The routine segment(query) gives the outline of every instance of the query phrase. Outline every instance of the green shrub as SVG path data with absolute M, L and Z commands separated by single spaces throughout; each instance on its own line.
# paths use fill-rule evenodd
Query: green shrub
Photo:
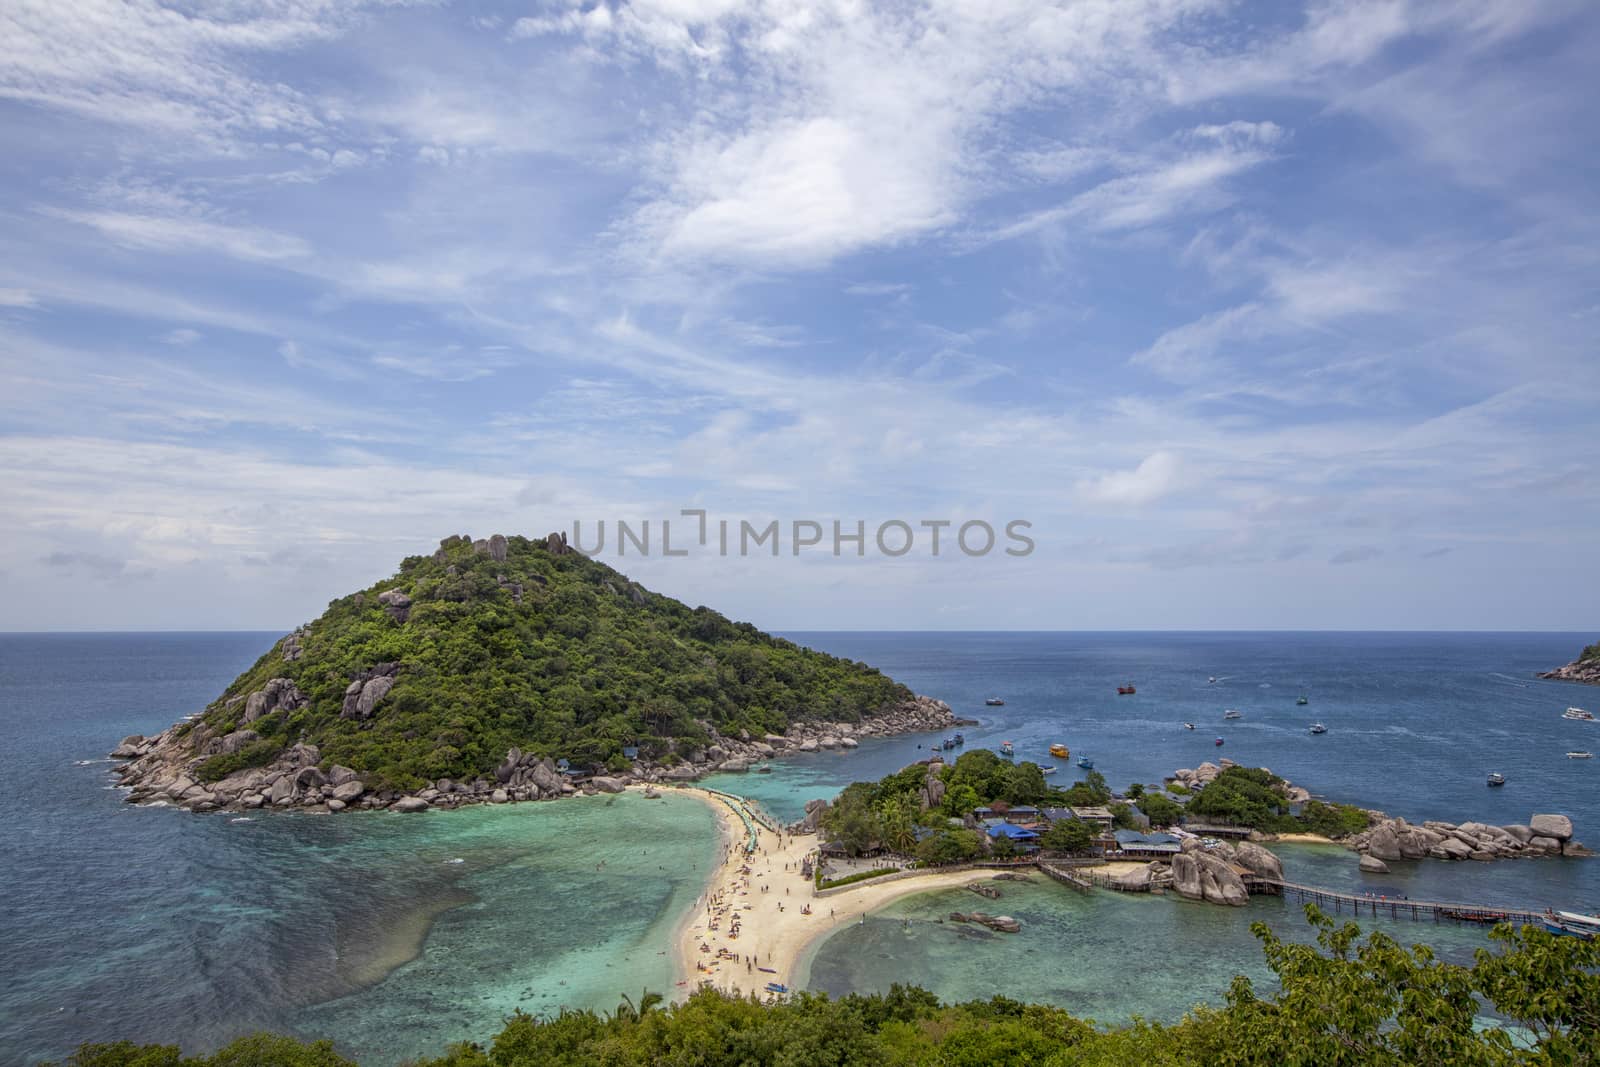
M 209 783 L 218 781 L 237 771 L 266 765 L 272 761 L 282 749 L 281 743 L 271 739 L 263 738 L 246 744 L 234 752 L 212 756 L 199 765 L 196 775 L 200 781 Z
M 879 868 L 854 873 L 835 879 L 824 880 L 819 869 L 816 878 L 816 888 L 820 890 L 840 887 L 868 880 L 897 872 L 893 869 L 885 868 Z

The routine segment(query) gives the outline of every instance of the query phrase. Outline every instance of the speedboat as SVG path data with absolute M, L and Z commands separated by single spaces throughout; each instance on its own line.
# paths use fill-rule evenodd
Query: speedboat
M 1118 686 L 1117 691 L 1118 695 L 1132 695 L 1136 693 L 1135 685 L 1129 684 L 1125 686 Z
M 1591 713 L 1583 709 L 1575 707 L 1569 707 L 1563 714 L 1563 718 L 1568 720 L 1583 721 L 1595 721 L 1595 716 Z
M 1505 785 L 1506 780 L 1503 774 L 1496 772 L 1488 774 L 1487 785 L 1491 787 L 1500 787 Z
M 1308 697 L 1301 695 L 1303 696 L 1298 697 L 1296 702 L 1297 706 L 1304 706 L 1309 704 Z
M 1000 748 L 1000 754 L 1006 758 L 1010 758 L 1014 756 L 1014 746 L 1012 742 L 1008 740 L 1002 742 Z
M 1567 759 L 1589 759 L 1593 758 L 1593 754 L 1588 751 L 1570 751 L 1566 753 Z
M 1208 676 L 1208 684 L 1214 684 L 1218 679 L 1214 676 Z
M 1051 755 L 1058 758 L 1065 759 L 1070 757 L 1070 749 L 1065 744 L 1059 743 L 1054 743 L 1049 746 L 1049 751 Z
M 1086 756 L 1082 756 L 1078 759 L 1077 764 L 1080 768 L 1087 769 L 1094 769 L 1094 764 L 1093 760 Z
M 996 697 L 990 697 L 985 700 L 985 704 L 988 706 L 1004 706 L 1005 702 L 1002 698 Z
M 1313 723 L 1310 728 L 1310 732 L 1313 734 L 1322 734 L 1327 732 L 1327 727 L 1321 723 Z
M 1577 937 L 1584 940 L 1593 940 L 1600 935 L 1600 916 L 1552 910 L 1546 912 L 1544 926 L 1546 930 L 1557 935 Z
M 1186 722 L 1183 725 L 1184 729 L 1193 731 L 1196 728 L 1192 722 Z
M 1234 720 L 1242 718 L 1242 712 L 1234 709 L 1226 709 L 1222 717 L 1226 720 Z
M 1224 744 L 1224 739 L 1220 736 L 1215 738 L 1214 745 L 1219 747 Z
M 1051 775 L 1056 773 L 1058 769 L 1055 765 L 1048 765 L 1039 768 L 1042 775 Z

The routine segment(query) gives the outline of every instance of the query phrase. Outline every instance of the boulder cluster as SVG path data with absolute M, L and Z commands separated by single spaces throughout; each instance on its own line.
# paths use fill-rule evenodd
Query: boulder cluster
M 1576 682 L 1600 686 L 1600 657 L 1581 658 L 1559 668 L 1539 674 L 1539 678 Z
M 1365 831 L 1346 840 L 1345 844 L 1361 854 L 1361 870 L 1376 873 L 1386 872 L 1388 861 L 1431 859 L 1492 861 L 1497 859 L 1590 855 L 1589 851 L 1573 839 L 1573 825 L 1567 816 L 1555 814 L 1534 814 L 1528 824 L 1498 826 L 1475 822 L 1453 823 L 1430 820 L 1414 826 L 1402 818 L 1385 818 Z
M 179 725 L 151 738 L 132 734 L 110 754 L 126 761 L 117 771 L 132 803 L 173 803 L 195 811 L 301 807 L 338 811 L 354 807 L 408 812 L 470 804 L 553 799 L 574 794 L 619 793 L 630 784 L 685 782 L 716 771 L 747 771 L 755 762 L 785 753 L 855 748 L 860 737 L 943 729 L 955 722 L 950 707 L 943 702 L 919 696 L 861 723 L 797 723 L 784 734 L 755 739 L 744 731 L 731 738 L 702 722 L 710 740 L 686 759 L 668 764 L 639 759 L 615 776 L 568 776 L 551 760 L 512 747 L 492 774 L 469 782 L 441 779 L 417 792 L 369 791 L 355 770 L 335 765 L 323 771 L 318 747 L 303 743 L 288 748 L 267 765 L 237 771 L 211 784 L 198 781 L 199 764 L 211 756 L 233 753 L 262 738 L 248 727 L 218 736 L 203 722 Z M 360 720 L 371 717 L 392 687 L 401 663 L 383 663 L 359 672 L 346 689 L 341 717 Z M 230 707 L 243 703 L 246 724 L 278 710 L 302 708 L 308 701 L 290 679 L 274 678 L 256 693 L 230 698 Z
M 1172 891 L 1188 899 L 1241 907 L 1248 902 L 1247 878 L 1283 881 L 1282 863 L 1276 855 L 1259 845 L 1249 842 L 1234 844 L 1222 842 L 1207 843 L 1197 838 L 1184 839 L 1181 852 L 1173 857 L 1168 871 L 1165 864 L 1157 862 L 1130 874 L 1134 881 L 1128 888 L 1149 884 L 1153 887 L 1165 884 L 1169 876 Z

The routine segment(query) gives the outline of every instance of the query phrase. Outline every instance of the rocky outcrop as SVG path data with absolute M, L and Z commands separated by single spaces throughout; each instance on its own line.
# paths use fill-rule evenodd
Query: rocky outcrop
M 307 706 L 310 700 L 300 692 L 294 682 L 288 678 L 278 677 L 269 680 L 262 690 L 251 693 L 246 697 L 242 721 L 248 724 L 280 710 L 293 711 Z
M 1359 870 L 1365 873 L 1375 873 L 1380 874 L 1389 873 L 1389 868 L 1385 862 L 1372 855 L 1362 855 L 1359 862 Z
M 378 704 L 392 689 L 401 664 L 394 662 L 378 664 L 371 668 L 358 672 L 346 688 L 340 714 L 341 718 L 362 721 L 372 717 Z
M 1241 875 L 1230 862 L 1225 846 L 1209 850 L 1193 840 L 1185 842 L 1185 850 L 1172 858 L 1171 865 L 1173 890 L 1184 898 L 1241 907 L 1248 902 L 1248 893 Z
M 284 662 L 294 662 L 300 659 L 304 653 L 303 641 L 307 631 L 305 627 L 301 627 L 284 637 L 278 646 Z
M 919 795 L 920 808 L 924 811 L 939 807 L 946 793 L 946 786 L 941 775 L 946 766 L 942 760 L 937 757 L 930 761 Z
M 1585 649 L 1578 659 L 1562 667 L 1540 674 L 1539 678 L 1568 681 L 1600 686 L 1600 642 Z
M 1282 882 L 1284 874 L 1281 861 L 1275 854 L 1257 844 L 1249 842 L 1242 842 L 1234 846 L 1232 859 L 1234 864 L 1246 868 L 1259 877 Z
M 1376 871 L 1367 861 L 1379 864 L 1427 859 L 1490 861 L 1509 858 L 1530 858 L 1561 855 L 1572 856 L 1589 855 L 1582 845 L 1571 840 L 1573 829 L 1571 819 L 1563 815 L 1534 815 L 1528 825 L 1495 826 L 1471 821 L 1459 824 L 1430 820 L 1417 827 L 1402 818 L 1384 818 L 1367 830 L 1343 842 L 1362 856 L 1362 870 Z
M 398 623 L 404 624 L 408 619 L 411 606 L 413 602 L 409 595 L 398 589 L 389 589 L 378 594 L 377 599 L 389 616 Z

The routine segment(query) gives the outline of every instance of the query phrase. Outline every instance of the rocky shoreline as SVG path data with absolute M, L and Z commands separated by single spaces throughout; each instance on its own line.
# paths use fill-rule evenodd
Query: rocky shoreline
M 1382 818 L 1367 830 L 1340 842 L 1361 855 L 1361 870 L 1371 873 L 1386 873 L 1390 861 L 1432 859 L 1490 861 L 1513 858 L 1536 858 L 1561 856 L 1586 857 L 1594 854 L 1573 838 L 1573 823 L 1567 816 L 1556 814 L 1533 814 L 1529 823 L 1498 826 L 1471 821 L 1458 824 L 1430 820 L 1414 826 L 1402 818 Z
M 199 812 L 264 809 L 420 811 L 477 804 L 558 799 L 565 796 L 620 792 L 631 784 L 684 783 L 718 771 L 739 772 L 777 756 L 856 748 L 861 738 L 944 730 L 961 722 L 944 702 L 920 695 L 858 723 L 800 722 L 781 734 L 725 736 L 704 722 L 710 743 L 672 764 L 636 760 L 627 770 L 613 775 L 565 774 L 555 761 L 511 748 L 493 774 L 468 781 L 441 779 L 417 791 L 370 790 L 357 770 L 338 765 L 324 766 L 318 746 L 304 743 L 293 745 L 267 766 L 238 770 L 215 782 L 201 782 L 197 776 L 197 765 L 211 756 L 239 751 L 257 739 L 254 731 L 242 729 L 221 737 L 209 736 L 203 723 L 181 724 L 148 738 L 138 734 L 125 738 L 110 756 L 127 761 L 115 771 L 131 803 L 168 804 Z M 245 722 L 302 698 L 288 679 L 275 679 L 246 699 Z M 387 676 L 380 673 L 354 683 L 348 702 L 358 716 L 368 687 L 381 687 Z
M 1551 671 L 1541 673 L 1537 676 L 1542 679 L 1566 681 L 1591 685 L 1600 685 L 1600 657 L 1589 657 L 1579 659 Z

